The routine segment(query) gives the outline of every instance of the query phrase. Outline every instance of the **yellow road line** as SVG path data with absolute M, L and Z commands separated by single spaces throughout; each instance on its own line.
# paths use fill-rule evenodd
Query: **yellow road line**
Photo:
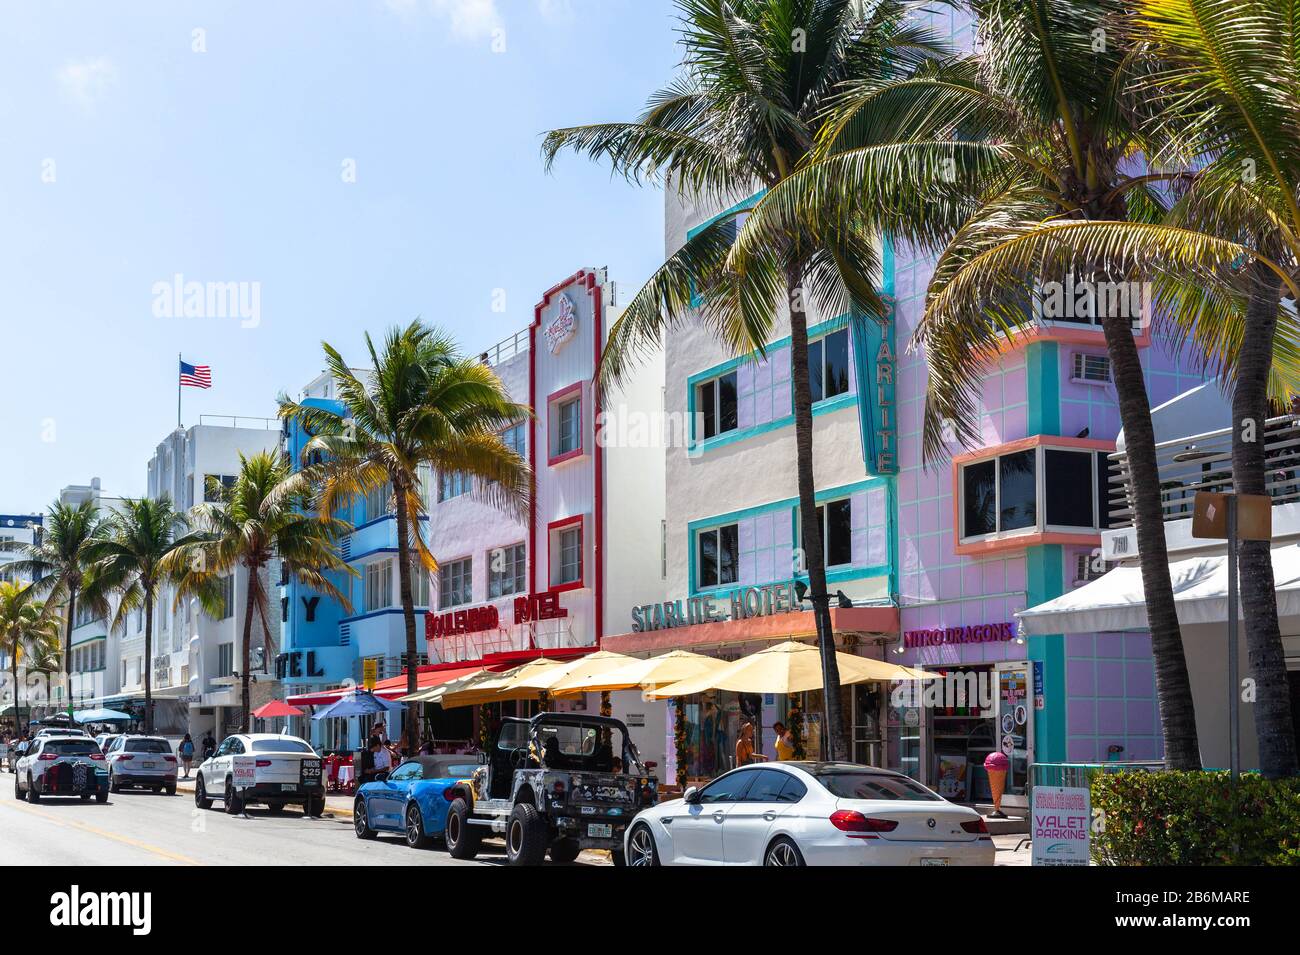
M 140 841 L 76 821 L 58 819 L 47 813 L 29 806 L 24 803 L 4 801 L 0 805 L 18 810 L 48 821 L 56 825 L 79 830 L 124 844 L 182 864 L 200 866 L 201 862 Z

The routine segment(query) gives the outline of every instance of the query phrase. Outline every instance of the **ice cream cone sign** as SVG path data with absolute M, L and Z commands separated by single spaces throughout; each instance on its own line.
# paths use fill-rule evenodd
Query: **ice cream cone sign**
M 1006 754 L 995 750 L 984 759 L 984 767 L 989 779 L 994 808 L 989 818 L 1005 818 L 1001 808 L 1001 802 L 1005 789 L 1005 785 L 1010 762 Z

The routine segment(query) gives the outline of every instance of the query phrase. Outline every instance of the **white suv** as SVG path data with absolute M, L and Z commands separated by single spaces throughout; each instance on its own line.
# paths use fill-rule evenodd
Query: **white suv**
M 110 792 L 119 793 L 125 787 L 151 788 L 156 794 L 165 789 L 168 795 L 175 795 L 177 786 L 177 757 L 173 754 L 168 740 L 162 737 L 148 736 L 122 735 L 113 740 L 105 754 L 109 770 Z
M 108 780 L 104 765 L 104 757 L 95 741 L 87 736 L 48 735 L 34 740 L 26 753 L 16 762 L 15 799 L 37 802 L 44 796 L 76 796 L 87 802 L 92 796 L 99 802 L 106 802 L 108 797 Z
M 302 804 L 307 815 L 318 816 L 324 812 L 325 800 L 321 759 L 309 743 L 297 737 L 271 734 L 237 734 L 224 739 L 213 756 L 199 765 L 196 779 L 195 802 L 200 809 L 210 809 L 214 799 L 222 799 L 226 813 L 240 813 L 248 803 L 263 803 L 273 812 L 279 812 L 287 804 Z

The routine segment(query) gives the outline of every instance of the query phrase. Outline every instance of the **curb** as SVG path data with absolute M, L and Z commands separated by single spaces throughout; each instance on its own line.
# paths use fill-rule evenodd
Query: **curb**
M 351 820 L 354 814 L 350 808 L 342 808 L 332 807 L 327 805 L 322 815 L 337 818 Z M 177 792 L 193 794 L 195 790 L 195 786 L 192 778 L 189 780 L 179 779 L 177 785 Z

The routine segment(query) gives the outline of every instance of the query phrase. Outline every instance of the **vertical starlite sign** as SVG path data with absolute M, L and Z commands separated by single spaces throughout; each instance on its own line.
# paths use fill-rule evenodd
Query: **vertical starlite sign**
M 896 372 L 897 367 L 894 324 L 894 301 L 890 295 L 881 295 L 888 311 L 883 316 L 853 315 L 851 319 L 855 368 L 859 384 L 858 395 L 860 425 L 864 463 L 868 474 L 889 475 L 898 473 L 896 406 L 895 402 Z

